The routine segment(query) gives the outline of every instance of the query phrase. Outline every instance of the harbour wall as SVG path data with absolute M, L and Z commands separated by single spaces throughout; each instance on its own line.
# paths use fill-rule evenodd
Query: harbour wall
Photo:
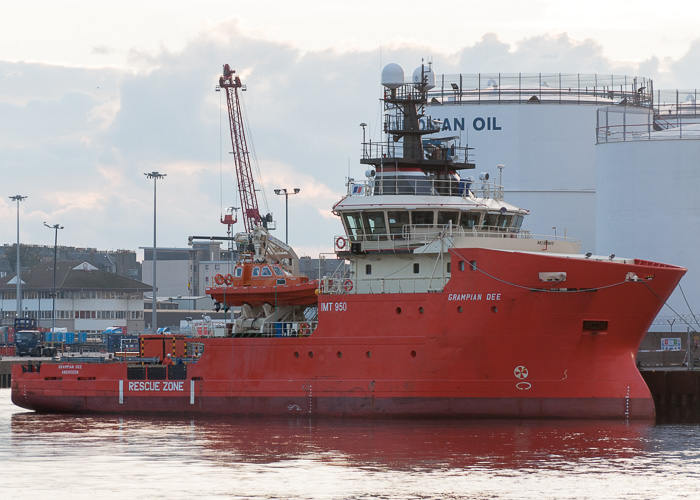
M 657 423 L 700 423 L 700 371 L 694 370 L 668 368 L 670 369 L 641 370 L 641 373 L 651 392 L 655 403 L 657 418 Z
M 7 360 L 0 360 L 0 388 L 10 388 L 11 382 L 11 367 L 14 362 Z

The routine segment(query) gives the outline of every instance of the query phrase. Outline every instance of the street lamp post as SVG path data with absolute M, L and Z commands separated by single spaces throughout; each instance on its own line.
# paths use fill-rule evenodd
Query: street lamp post
M 17 236 L 16 269 L 16 316 L 18 319 L 21 315 L 22 309 L 21 280 L 20 251 L 19 226 L 19 202 L 27 198 L 27 196 L 17 195 L 8 197 L 12 200 L 17 202 Z
M 156 185 L 158 179 L 162 179 L 168 174 L 161 174 L 155 171 L 150 173 L 144 173 L 148 179 L 154 179 L 154 190 L 153 201 L 154 205 L 153 214 L 153 266 L 152 280 L 153 282 L 152 313 L 152 330 L 153 334 L 157 334 L 157 301 L 156 294 L 157 290 L 156 281 L 156 265 L 157 261 L 156 250 Z
M 298 188 L 294 188 L 293 191 L 289 191 L 285 188 L 280 189 L 274 189 L 275 194 L 280 195 L 285 195 L 285 243 L 289 244 L 288 243 L 288 196 L 291 195 L 298 194 L 301 190 Z
M 52 332 L 55 333 L 56 326 L 55 323 L 55 312 L 56 290 L 56 277 L 57 255 L 57 234 L 59 229 L 64 229 L 64 227 L 57 224 L 51 226 L 44 222 L 44 226 L 51 229 L 54 229 L 55 233 L 54 250 L 53 278 L 52 297 Z

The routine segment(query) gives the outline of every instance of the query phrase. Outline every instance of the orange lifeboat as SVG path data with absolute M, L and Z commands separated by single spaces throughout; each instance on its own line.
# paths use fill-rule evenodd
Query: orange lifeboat
M 313 305 L 317 303 L 317 296 L 318 280 L 311 280 L 304 276 L 294 276 L 275 263 L 263 263 L 244 262 L 236 264 L 232 274 L 218 274 L 214 276 L 215 286 L 206 288 L 206 293 L 217 302 L 230 306 L 239 306 L 245 304 L 252 306 L 260 306 L 264 304 L 279 305 Z

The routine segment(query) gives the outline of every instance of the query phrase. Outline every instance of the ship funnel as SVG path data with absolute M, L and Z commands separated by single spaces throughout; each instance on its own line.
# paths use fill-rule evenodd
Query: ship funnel
M 400 87 L 404 84 L 404 71 L 402 67 L 398 64 L 394 63 L 389 63 L 384 67 L 382 71 L 381 82 L 384 87 L 391 89 L 396 89 Z

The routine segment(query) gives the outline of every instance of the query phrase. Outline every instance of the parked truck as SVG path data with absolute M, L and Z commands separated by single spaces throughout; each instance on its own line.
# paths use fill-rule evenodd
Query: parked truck
M 57 348 L 46 346 L 42 333 L 37 327 L 35 318 L 16 318 L 14 321 L 14 332 L 15 354 L 20 357 L 25 355 L 32 356 L 53 356 L 57 353 Z

